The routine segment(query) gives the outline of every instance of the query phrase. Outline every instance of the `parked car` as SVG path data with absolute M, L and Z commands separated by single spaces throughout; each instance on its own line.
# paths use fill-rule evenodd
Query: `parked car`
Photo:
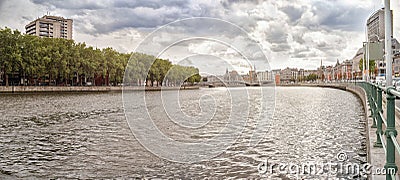
M 386 84 L 385 77 L 381 76 L 378 76 L 378 78 L 377 76 L 375 80 L 376 84 L 383 86 Z
M 379 85 L 385 87 L 386 85 L 386 80 L 382 80 L 379 84 L 378 82 Z
M 398 81 L 394 81 L 393 85 L 397 91 L 400 91 L 400 80 L 396 80 Z

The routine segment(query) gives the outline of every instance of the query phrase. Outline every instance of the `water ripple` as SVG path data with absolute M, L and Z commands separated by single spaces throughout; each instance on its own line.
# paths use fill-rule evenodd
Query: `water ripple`
M 259 107 L 250 107 L 251 116 L 240 138 L 223 153 L 211 160 L 198 163 L 186 164 L 170 162 L 154 155 L 141 146 L 133 136 L 125 120 L 120 93 L 69 94 L 5 95 L 0 96 L 0 102 L 4 102 L 0 110 L 0 171 L 0 178 L 90 178 L 170 178 L 175 179 L 200 178 L 243 178 L 294 179 L 299 177 L 277 174 L 258 174 L 257 165 L 266 159 L 278 162 L 333 161 L 338 152 L 344 151 L 348 153 L 350 161 L 362 164 L 366 162 L 366 150 L 365 125 L 362 107 L 358 99 L 350 93 L 332 89 L 292 87 L 294 88 L 276 88 L 276 111 L 270 125 L 265 127 L 266 136 L 254 147 L 248 147 L 251 134 L 257 125 L 254 121 L 257 113 L 264 111 Z M 198 103 L 198 94 L 207 93 L 220 94 L 220 103 L 213 119 L 200 128 L 188 130 L 169 121 L 166 114 L 160 113 L 159 100 L 155 98 L 158 92 L 146 93 L 149 105 L 149 112 L 162 132 L 174 139 L 192 142 L 206 140 L 218 135 L 227 122 L 230 113 L 229 104 L 224 98 L 227 93 L 222 89 L 200 89 L 201 93 L 194 91 L 181 91 L 183 111 L 191 116 L 199 112 L 199 107 L 192 105 Z M 315 179 L 326 178 L 310 175 L 304 175 L 299 178 Z M 337 175 L 338 177 L 350 179 L 355 177 L 350 177 Z M 249 97 L 238 97 L 245 99 Z

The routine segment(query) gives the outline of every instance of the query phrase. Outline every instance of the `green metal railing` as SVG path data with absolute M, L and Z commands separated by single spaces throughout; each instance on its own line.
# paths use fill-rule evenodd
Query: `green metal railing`
M 395 97 L 400 97 L 400 92 L 396 91 L 394 87 L 383 87 L 376 84 L 365 82 L 356 83 L 364 89 L 367 95 L 367 99 L 370 107 L 371 112 L 371 116 L 373 120 L 372 128 L 377 128 L 376 132 L 377 138 L 376 142 L 374 143 L 374 147 L 383 148 L 386 154 L 386 163 L 384 167 L 386 171 L 386 179 L 389 180 L 395 179 L 395 175 L 398 169 L 395 163 L 395 149 L 400 155 L 400 148 L 399 144 L 396 139 L 397 133 L 395 126 Z M 382 106 L 383 102 L 382 95 L 384 91 L 386 95 L 386 119 L 385 119 Z M 385 130 L 384 132 L 382 124 L 386 125 L 385 126 Z M 384 135 L 386 138 L 386 145 L 384 139 Z

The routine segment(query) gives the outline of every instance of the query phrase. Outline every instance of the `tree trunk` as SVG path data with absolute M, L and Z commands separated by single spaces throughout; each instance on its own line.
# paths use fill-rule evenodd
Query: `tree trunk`
M 106 86 L 109 86 L 109 73 L 107 69 L 106 80 Z
M 8 74 L 6 72 L 5 75 L 6 87 L 10 86 L 9 85 L 8 78 Z
M 25 86 L 25 82 L 26 76 L 24 71 L 23 76 L 23 86 Z
M 50 72 L 49 74 L 49 82 L 48 84 L 49 86 L 52 80 L 52 76 Z

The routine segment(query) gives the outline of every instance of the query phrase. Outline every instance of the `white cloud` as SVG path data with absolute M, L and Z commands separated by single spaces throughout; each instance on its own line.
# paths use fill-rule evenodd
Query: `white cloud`
M 24 26 L 32 20 L 43 15 L 48 11 L 52 14 L 74 19 L 74 39 L 79 42 L 85 42 L 90 45 L 102 48 L 110 46 L 124 52 L 132 51 L 149 33 L 164 24 L 180 19 L 192 17 L 212 17 L 224 19 L 238 25 L 248 32 L 250 37 L 260 44 L 271 62 L 272 68 L 285 68 L 286 66 L 304 68 L 315 68 L 319 65 L 320 59 L 324 60 L 324 64 L 335 64 L 336 59 L 343 60 L 352 58 L 364 40 L 364 26 L 369 14 L 382 7 L 382 2 L 373 0 L 337 0 L 333 1 L 319 0 L 239 1 L 223 0 L 218 3 L 212 0 L 164 1 L 159 0 L 145 1 L 138 0 L 98 1 L 92 0 L 67 3 L 69 2 L 33 0 L 8 0 L 0 2 L 0 21 L 2 27 L 6 26 L 24 32 Z M 185 36 L 180 34 L 183 30 L 178 28 L 186 28 L 185 33 L 199 34 L 198 31 L 214 32 L 223 38 L 229 39 L 242 49 L 249 45 L 244 38 L 221 34 L 223 27 L 218 27 L 218 24 L 190 24 L 185 27 L 178 27 L 160 37 L 153 39 L 155 49 L 162 47 L 167 43 Z M 187 54 L 199 52 L 226 57 L 235 53 L 227 49 L 223 50 L 218 46 L 202 42 L 190 43 L 172 48 L 177 55 L 170 51 L 167 58 L 179 60 Z M 400 1 L 391 1 L 393 10 L 394 36 L 400 39 Z

